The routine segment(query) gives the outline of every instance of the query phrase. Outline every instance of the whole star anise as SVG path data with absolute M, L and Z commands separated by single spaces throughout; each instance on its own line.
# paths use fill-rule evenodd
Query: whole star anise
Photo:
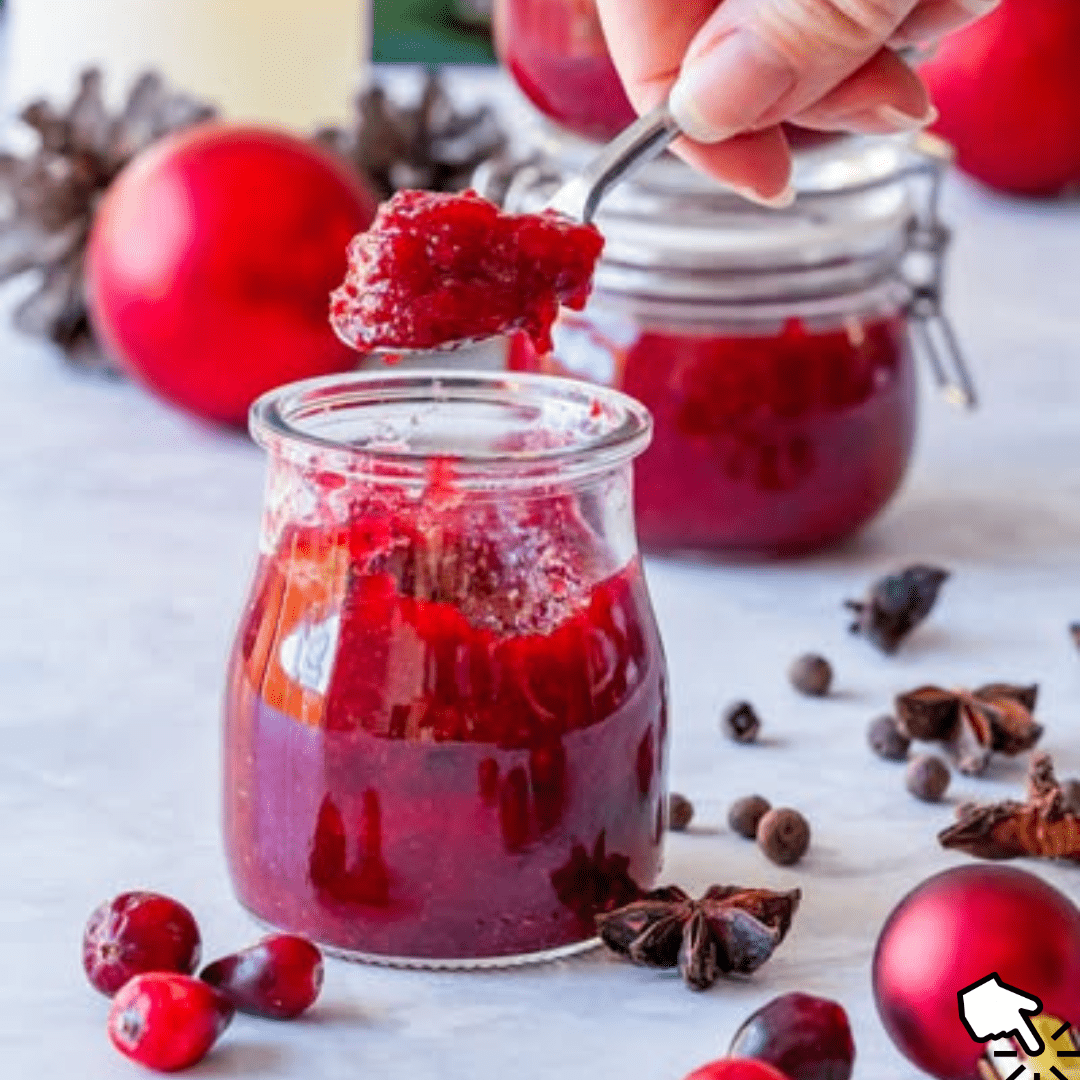
M 113 370 L 98 348 L 87 315 L 83 276 L 84 251 L 97 205 L 106 188 L 133 156 L 167 133 L 213 117 L 214 109 L 187 96 L 168 91 L 159 75 L 149 72 L 137 80 L 118 116 L 110 117 L 104 104 L 101 73 L 96 68 L 83 71 L 79 91 L 67 111 L 59 112 L 46 101 L 35 101 L 23 109 L 19 118 L 36 133 L 38 146 L 29 157 L 0 152 L 0 282 L 34 270 L 41 272 L 41 284 L 15 309 L 14 324 L 26 333 L 51 339 L 75 362 L 105 370 Z
M 940 833 L 938 838 L 942 846 L 987 859 L 1008 859 L 1026 855 L 1080 861 L 1080 816 L 1055 778 L 1051 756 L 1043 751 L 1033 755 L 1029 770 L 1026 802 L 1008 800 L 995 804 L 965 804 L 958 808 L 958 821 Z
M 894 653 L 906 636 L 929 614 L 945 581 L 949 576 L 948 572 L 936 567 L 924 565 L 912 565 L 898 573 L 885 576 L 872 585 L 865 599 L 861 601 L 845 600 L 845 606 L 855 612 L 855 619 L 850 628 L 852 632 L 862 634 L 885 653 Z
M 597 931 L 606 946 L 637 964 L 661 968 L 678 967 L 690 988 L 700 990 L 708 989 L 721 973 L 750 973 L 762 965 L 786 935 L 801 897 L 800 889 L 778 892 L 765 889 L 713 885 L 696 901 L 677 886 L 661 887 L 618 909 L 596 917 Z
M 1038 686 L 991 683 L 973 690 L 949 690 L 934 686 L 924 686 L 898 696 L 895 701 L 898 724 L 910 738 L 943 743 L 960 771 L 968 775 L 978 775 L 985 771 L 993 752 L 1013 756 L 1034 747 L 1044 730 L 1032 717 L 1037 698 Z

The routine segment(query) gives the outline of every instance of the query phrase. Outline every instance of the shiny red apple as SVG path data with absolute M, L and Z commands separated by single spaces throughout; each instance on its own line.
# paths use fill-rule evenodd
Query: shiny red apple
M 1052 195 L 1072 184 L 1080 184 L 1080 2 L 1076 0 L 1005 0 L 993 12 L 942 40 L 934 57 L 919 69 L 942 116 L 933 129 L 956 147 L 960 167 L 992 187 L 1017 194 Z
M 973 1040 L 961 1022 L 958 993 L 995 972 L 1004 983 L 1041 999 L 1044 1012 L 1080 1027 L 1080 911 L 1066 896 L 1035 875 L 1012 867 L 980 864 L 950 869 L 927 879 L 904 898 L 891 913 L 879 937 L 873 961 L 873 991 L 883 1024 L 900 1050 L 921 1069 L 942 1080 L 977 1080 L 977 1061 L 987 1048 Z
M 206 419 L 242 425 L 251 402 L 262 392 L 294 379 L 346 370 L 355 365 L 355 354 L 337 339 L 328 322 L 329 293 L 345 276 L 347 242 L 371 222 L 377 202 L 364 183 L 326 152 L 284 132 L 248 126 L 208 123 L 163 140 L 135 158 L 109 188 L 96 215 L 88 245 L 86 278 L 93 325 L 109 351 L 131 373 L 165 399 Z

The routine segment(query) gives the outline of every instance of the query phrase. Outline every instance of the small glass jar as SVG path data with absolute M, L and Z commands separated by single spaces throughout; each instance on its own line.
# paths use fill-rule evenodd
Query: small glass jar
M 360 373 L 301 382 L 267 394 L 252 407 L 251 429 L 271 456 L 258 566 L 231 658 L 224 711 L 224 834 L 229 867 L 239 900 L 261 921 L 357 959 L 420 966 L 476 966 L 557 957 L 591 942 L 596 912 L 627 902 L 656 881 L 664 829 L 667 726 L 665 664 L 637 550 L 632 516 L 631 462 L 650 438 L 648 412 L 626 396 L 567 379 L 499 373 L 432 372 Z
M 936 216 L 937 187 L 943 160 L 935 140 L 838 139 L 796 155 L 796 204 L 784 212 L 760 208 L 724 190 L 671 156 L 657 161 L 608 196 L 596 219 L 607 241 L 586 310 L 561 314 L 550 356 L 536 356 L 523 339 L 513 342 L 511 367 L 575 375 L 631 393 L 653 412 L 653 443 L 638 465 L 635 492 L 639 537 L 649 550 L 698 549 L 731 555 L 770 556 L 803 553 L 849 537 L 871 521 L 896 492 L 910 460 L 918 416 L 912 337 L 923 344 L 943 385 L 955 399 L 973 401 L 971 383 L 939 307 L 942 257 L 949 235 Z M 513 210 L 533 209 L 588 158 L 592 147 L 548 130 L 537 136 L 539 149 L 527 164 L 500 177 L 492 170 L 477 179 Z
M 578 135 L 595 140 L 608 140 L 637 117 L 611 61 L 594 0 L 496 0 L 494 12 L 495 46 L 500 59 L 523 92 L 546 117 Z

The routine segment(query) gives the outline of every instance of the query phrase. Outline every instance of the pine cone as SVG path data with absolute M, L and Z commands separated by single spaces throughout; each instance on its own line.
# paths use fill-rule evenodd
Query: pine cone
M 46 101 L 32 102 L 19 117 L 38 134 L 39 146 L 29 158 L 0 152 L 0 282 L 31 271 L 40 271 L 41 285 L 17 307 L 13 319 L 15 326 L 28 334 L 50 338 L 74 363 L 106 372 L 116 372 L 96 343 L 87 315 L 83 270 L 86 244 L 99 199 L 117 174 L 142 149 L 171 131 L 213 118 L 214 109 L 183 94 L 168 92 L 160 76 L 149 71 L 136 81 L 119 116 L 110 118 L 103 102 L 101 73 L 94 68 L 82 72 L 80 89 L 66 113 L 59 113 Z
M 341 156 L 352 167 L 370 178 L 383 200 L 399 189 L 414 188 L 437 191 L 459 191 L 469 186 L 473 172 L 483 162 L 504 150 L 507 141 L 493 109 L 485 105 L 468 112 L 457 111 L 438 73 L 429 71 L 419 99 L 411 107 L 391 101 L 384 89 L 377 85 L 357 96 L 354 125 L 350 130 L 334 127 L 320 130 L 313 140 Z

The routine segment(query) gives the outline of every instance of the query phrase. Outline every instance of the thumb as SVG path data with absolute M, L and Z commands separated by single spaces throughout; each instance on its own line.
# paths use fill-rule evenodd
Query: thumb
M 723 0 L 692 40 L 670 96 L 671 112 L 686 135 L 698 142 L 718 142 L 741 132 L 765 126 L 801 112 L 862 66 L 890 39 L 916 6 L 919 0 Z

